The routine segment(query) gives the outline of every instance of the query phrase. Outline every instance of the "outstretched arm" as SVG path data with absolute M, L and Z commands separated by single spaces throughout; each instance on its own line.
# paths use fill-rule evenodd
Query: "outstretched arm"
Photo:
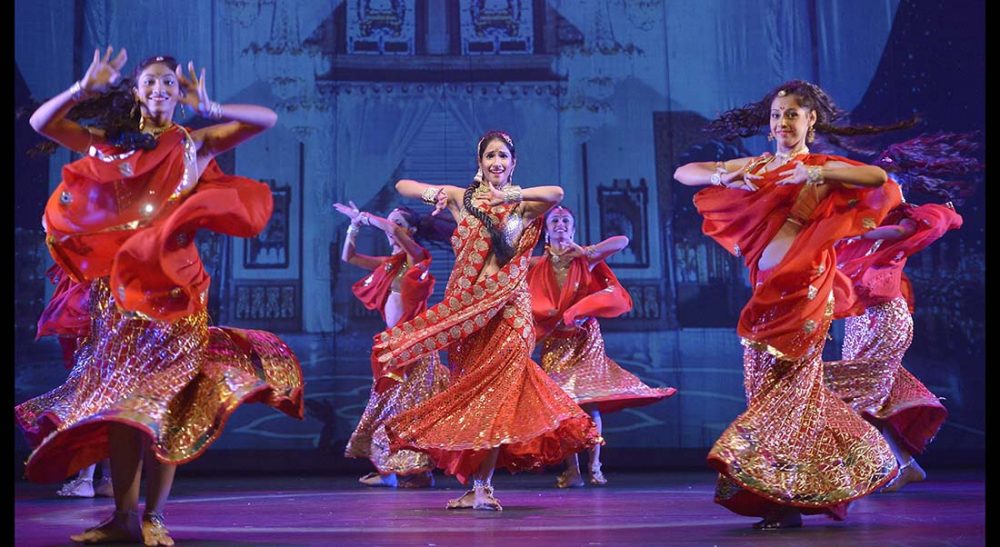
M 522 188 L 515 186 L 508 186 L 501 190 L 489 183 L 490 205 L 498 205 L 504 203 L 520 201 L 522 205 L 522 214 L 525 220 L 530 222 L 536 218 L 543 215 L 550 209 L 561 202 L 564 196 L 564 190 L 559 186 L 541 186 L 526 188 Z
M 429 204 L 435 205 L 435 209 L 431 214 L 436 215 L 443 209 L 448 208 L 454 218 L 458 218 L 462 205 L 464 189 L 450 185 L 433 185 L 409 179 L 400 179 L 394 187 L 401 196 L 413 199 L 419 199 Z
M 849 186 L 875 188 L 885 183 L 888 177 L 885 171 L 877 166 L 867 165 L 852 165 L 839 161 L 829 161 L 821 166 L 807 166 L 797 161 L 795 167 L 779 176 L 777 184 L 798 184 L 802 183 L 821 184 L 840 184 Z
M 382 262 L 383 258 L 360 254 L 356 252 L 355 242 L 361 221 L 361 217 L 360 212 L 351 201 L 349 206 L 338 203 L 333 204 L 334 209 L 350 218 L 351 222 L 348 227 L 341 257 L 341 261 L 369 270 L 373 270 L 379 266 Z
M 127 53 L 124 48 L 112 59 L 113 49 L 110 45 L 102 56 L 99 49 L 95 49 L 92 62 L 82 79 L 74 83 L 71 87 L 42 104 L 32 115 L 29 122 L 35 131 L 69 149 L 81 153 L 86 153 L 91 145 L 105 142 L 103 129 L 87 128 L 65 117 L 68 112 L 79 103 L 98 94 L 106 91 L 121 78 L 120 71 L 127 61 Z
M 893 225 L 883 225 L 862 234 L 862 238 L 870 240 L 893 240 L 902 239 L 911 235 L 916 231 L 916 224 L 913 220 L 907 219 L 903 219 L 899 224 Z

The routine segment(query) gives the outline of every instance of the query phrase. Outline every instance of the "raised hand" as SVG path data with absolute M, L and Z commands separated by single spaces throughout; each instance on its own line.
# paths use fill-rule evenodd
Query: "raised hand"
M 112 59 L 113 47 L 109 46 L 102 56 L 99 48 L 95 49 L 92 61 L 84 76 L 79 82 L 82 90 L 88 94 L 106 92 L 108 88 L 117 83 L 121 78 L 121 71 L 127 60 L 127 52 L 123 47 L 116 56 Z
M 175 71 L 182 92 L 180 102 L 189 106 L 201 115 L 207 117 L 214 117 L 211 109 L 213 104 L 207 93 L 206 80 L 206 68 L 202 68 L 199 75 L 196 71 L 193 61 L 189 61 L 188 66 L 188 73 L 187 77 L 179 64 Z
M 333 208 L 338 212 L 350 218 L 352 222 L 356 222 L 361 212 L 357 206 L 350 200 L 347 205 L 338 202 L 333 204 Z
M 448 195 L 442 187 L 438 192 L 435 199 L 435 208 L 431 215 L 431 216 L 435 216 L 448 207 Z

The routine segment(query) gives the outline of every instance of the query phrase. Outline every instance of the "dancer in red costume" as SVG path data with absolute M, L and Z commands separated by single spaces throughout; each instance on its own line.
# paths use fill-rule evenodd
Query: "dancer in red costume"
M 846 319 L 842 360 L 824 363 L 824 373 L 827 385 L 856 410 L 879 427 L 893 451 L 900 466 L 900 475 L 885 488 L 891 492 L 910 482 L 924 480 L 925 474 L 912 455 L 922 453 L 947 417 L 947 411 L 937 398 L 902 366 L 902 358 L 912 341 L 913 321 L 908 301 L 912 301 L 911 286 L 903 271 L 907 258 L 951 230 L 960 227 L 962 219 L 951 207 L 928 203 L 918 207 L 904 204 L 889 215 L 882 225 L 858 238 L 838 244 L 837 251 L 841 270 L 852 279 L 857 297 L 852 316 Z
M 442 302 L 413 318 L 375 336 L 372 359 L 377 391 L 389 388 L 413 362 L 447 347 L 452 368 L 452 382 L 445 391 L 389 421 L 387 428 L 393 448 L 410 448 L 428 453 L 436 465 L 465 483 L 473 477 L 473 489 L 448 503 L 448 508 L 502 510 L 490 484 L 495 466 L 512 470 L 537 469 L 563 460 L 566 456 L 601 441 L 592 420 L 529 358 L 535 342 L 531 310 L 531 300 L 526 281 L 530 255 L 539 235 L 544 214 L 564 196 L 560 186 L 543 186 L 523 189 L 510 183 L 517 162 L 513 140 L 505 132 L 487 132 L 477 145 L 478 174 L 467 188 L 429 185 L 410 180 L 400 180 L 395 187 L 403 196 L 423 199 L 440 210 L 447 207 L 459 224 L 451 240 L 457 258 Z
M 418 243 L 417 239 L 448 240 L 454 224 L 433 217 L 422 219 L 411 209 L 404 207 L 394 209 L 385 219 L 360 210 L 350 201 L 349 205 L 335 204 L 336 210 L 351 218 L 341 260 L 372 272 L 352 286 L 354 294 L 366 308 L 379 310 L 388 328 L 412 319 L 427 308 L 427 301 L 432 293 L 435 281 L 430 272 L 431 257 L 428 251 Z M 369 486 L 412 487 L 433 486 L 433 465 L 427 454 L 410 450 L 391 451 L 384 424 L 394 416 L 416 405 L 444 389 L 447 385 L 449 372 L 441 363 L 436 352 L 417 362 L 401 375 L 404 380 L 379 393 L 373 389 L 362 416 L 345 449 L 345 457 L 369 459 L 378 471 L 363 476 L 359 482 Z M 384 232 L 392 250 L 391 256 L 369 256 L 355 252 L 355 240 L 359 226 L 373 226 Z
M 673 395 L 677 391 L 671 387 L 652 389 L 605 354 L 603 338 L 596 317 L 615 317 L 632 309 L 632 299 L 603 260 L 627 247 L 629 240 L 624 236 L 613 236 L 592 246 L 582 247 L 573 241 L 575 221 L 569 209 L 557 205 L 546 216 L 546 246 L 544 255 L 531 258 L 528 283 L 531 294 L 536 337 L 542 341 L 541 366 L 565 392 L 591 416 L 601 434 L 603 413 L 650 404 Z M 559 488 L 584 486 L 576 453 L 566 458 L 567 468 L 556 481 Z M 603 485 L 607 482 L 601 470 L 601 445 L 595 445 L 590 449 L 589 482 L 595 485 Z
M 745 347 L 743 372 L 748 407 L 722 434 L 709 453 L 708 464 L 720 473 L 715 501 L 740 514 L 763 518 L 754 527 L 767 529 L 801 526 L 801 515 L 819 513 L 843 520 L 848 502 L 877 490 L 897 473 L 893 454 L 878 432 L 824 386 L 821 353 L 834 310 L 834 284 L 850 287 L 848 279 L 836 270 L 835 242 L 874 229 L 900 200 L 899 190 L 882 169 L 837 156 L 810 153 L 807 146 L 818 132 L 837 142 L 837 136 L 886 131 L 893 128 L 835 126 L 842 113 L 819 87 L 804 81 L 790 81 L 769 92 L 761 101 L 727 112 L 713 125 L 731 136 L 748 136 L 768 125 L 777 152 L 729 161 L 692 163 L 679 167 L 673 176 L 684 185 L 711 186 L 695 195 L 695 205 L 704 218 L 703 231 L 736 256 L 744 257 L 754 291 L 741 313 L 737 330 Z
M 31 124 L 40 134 L 87 157 L 65 166 L 62 181 L 47 204 L 43 221 L 51 256 L 68 277 L 89 293 L 89 329 L 74 357 L 74 366 L 65 384 L 16 407 L 16 418 L 35 448 L 25 465 L 28 479 L 52 482 L 110 455 L 115 504 L 113 516 L 71 539 L 86 543 L 141 541 L 147 545 L 173 545 L 162 515 L 177 465 L 195 459 L 217 438 L 230 414 L 243 402 L 261 402 L 301 419 L 303 399 L 301 370 L 290 348 L 268 332 L 209 327 L 206 306 L 210 279 L 201 264 L 193 238 L 199 228 L 248 238 L 263 229 L 272 211 L 271 191 L 262 183 L 222 173 L 213 158 L 275 124 L 275 112 L 256 105 L 222 105 L 208 99 L 204 69 L 199 76 L 190 62 L 186 76 L 172 57 L 154 57 L 141 62 L 132 81 L 120 76 L 127 57 L 124 48 L 115 57 L 110 47 L 102 54 L 97 50 L 84 78 L 42 105 L 31 116 Z M 182 102 L 209 119 L 228 121 L 191 131 L 173 122 L 174 109 Z M 144 452 L 148 465 L 145 508 L 140 519 L 137 502 Z M 57 306 L 46 311 L 57 321 L 75 315 Z M 75 298 L 61 300 L 71 307 Z
M 894 453 L 901 472 L 884 490 L 895 491 L 909 483 L 923 480 L 927 476 L 913 456 L 921 454 L 940 428 L 948 413 L 938 398 L 902 366 L 902 359 L 913 339 L 913 297 L 911 285 L 903 270 L 909 257 L 925 248 L 948 232 L 961 226 L 962 220 L 950 201 L 944 205 L 933 204 L 915 205 L 904 203 L 892 211 L 879 227 L 860 236 L 839 242 L 836 248 L 839 269 L 852 278 L 855 300 L 839 299 L 849 304 L 835 313 L 839 316 L 847 315 L 841 361 L 825 362 L 824 371 L 827 385 L 856 410 L 879 427 Z M 876 162 L 899 179 L 905 188 L 958 200 L 961 191 L 970 185 L 961 180 L 963 175 L 980 170 L 982 166 L 971 154 L 977 146 L 969 136 L 946 133 L 919 137 L 890 146 Z

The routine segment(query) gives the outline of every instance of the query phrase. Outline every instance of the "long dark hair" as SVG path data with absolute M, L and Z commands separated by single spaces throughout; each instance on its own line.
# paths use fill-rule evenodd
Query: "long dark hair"
M 478 186 L 485 183 L 477 175 L 466 189 L 463 196 L 463 204 L 466 211 L 482 222 L 489 232 L 493 245 L 493 253 L 502 267 L 515 255 L 515 249 L 505 240 L 501 231 L 495 224 L 490 216 L 473 205 L 472 199 L 473 193 Z M 514 144 L 509 134 L 498 130 L 491 130 L 484 134 L 480 140 L 477 149 L 477 164 L 481 160 L 487 146 L 495 140 L 501 140 L 509 150 L 512 159 L 517 159 Z
M 979 174 L 985 166 L 978 157 L 980 150 L 977 133 L 944 133 L 925 134 L 887 147 L 872 163 L 888 172 L 901 186 L 905 193 L 916 191 L 960 204 L 964 199 L 973 195 L 979 182 Z
M 885 126 L 867 125 L 840 125 L 836 124 L 846 116 L 846 112 L 839 108 L 828 94 L 819 86 L 803 80 L 791 80 L 780 85 L 769 92 L 759 101 L 726 111 L 708 125 L 706 130 L 717 133 L 727 140 L 731 140 L 737 137 L 749 137 L 759 134 L 761 129 L 769 126 L 769 120 L 771 105 L 776 96 L 795 96 L 800 106 L 815 112 L 817 117 L 814 127 L 815 132 L 824 136 L 831 144 L 850 150 L 855 150 L 847 138 L 882 133 L 910 128 L 917 124 L 919 119 L 915 117 Z
M 422 244 L 430 242 L 445 243 L 449 242 L 456 225 L 455 220 L 446 214 L 433 215 L 427 214 L 421 215 L 409 207 L 399 205 L 396 209 L 404 219 L 410 227 L 414 229 L 413 239 Z
M 108 90 L 76 105 L 66 114 L 65 118 L 75 121 L 86 127 L 94 127 L 104 130 L 108 143 L 124 151 L 139 149 L 149 150 L 155 148 L 158 141 L 154 136 L 140 131 L 141 108 L 133 93 L 139 75 L 149 66 L 155 64 L 163 64 L 175 70 L 179 63 L 172 56 L 154 56 L 145 59 L 134 69 L 132 77 L 126 77 L 111 85 Z M 46 141 L 33 149 L 32 154 L 52 154 L 59 146 L 51 141 Z

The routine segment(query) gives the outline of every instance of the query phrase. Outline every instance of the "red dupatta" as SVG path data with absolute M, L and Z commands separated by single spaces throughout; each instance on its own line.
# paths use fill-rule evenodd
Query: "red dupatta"
M 371 358 L 376 392 L 384 391 L 392 382 L 402 380 L 399 372 L 412 362 L 446 348 L 485 326 L 524 286 L 531 252 L 541 231 L 542 216 L 523 226 L 513 258 L 495 273 L 479 278 L 492 249 L 492 240 L 488 231 L 479 220 L 470 214 L 463 212 L 451 241 L 457 257 L 442 301 L 409 321 L 404 322 L 375 335 Z M 503 229 L 519 219 L 515 203 L 490 207 L 479 203 L 481 208 L 493 217 L 495 225 Z
M 860 239 L 839 241 L 836 247 L 838 268 L 850 277 L 857 298 L 836 310 L 836 318 L 862 314 L 866 308 L 886 302 L 900 296 L 905 297 L 912 314 L 913 308 L 912 286 L 903 272 L 907 259 L 940 238 L 947 232 L 961 227 L 963 218 L 949 206 L 935 204 L 915 205 L 903 204 L 891 212 L 883 221 L 883 225 L 899 224 L 903 219 L 911 219 L 916 225 L 914 232 L 905 238 L 890 240 L 876 240 Z
M 365 308 L 371 310 L 377 309 L 385 321 L 385 305 L 392 288 L 392 281 L 399 273 L 400 269 L 406 267 L 407 253 L 401 252 L 384 259 L 369 275 L 353 284 L 352 291 Z M 427 251 L 423 250 L 422 259 L 411 267 L 402 275 L 400 293 L 402 297 L 403 311 L 400 321 L 407 321 L 426 310 L 427 301 L 433 291 L 435 280 L 429 272 L 431 257 Z
M 43 220 L 51 256 L 73 281 L 84 282 L 107 276 L 118 307 L 160 320 L 173 321 L 205 309 L 210 278 L 201 263 L 194 240 L 195 231 L 203 229 L 241 237 L 253 237 L 265 227 L 274 206 L 267 184 L 223 173 L 213 159 L 197 180 L 196 149 L 182 127 L 162 134 L 155 149 L 120 153 L 112 147 L 101 147 L 101 153 L 71 163 L 63 168 L 63 179 L 48 201 Z
M 632 309 L 632 301 L 630 296 L 604 261 L 598 262 L 591 271 L 586 257 L 577 257 L 569 264 L 565 283 L 560 287 L 553 271 L 550 256 L 548 251 L 530 267 L 527 279 L 532 298 L 532 306 L 536 335 L 540 339 L 552 332 L 559 324 L 572 325 L 578 317 L 616 317 Z
M 756 264 L 766 247 L 789 216 L 799 191 L 806 189 L 805 185 L 777 185 L 777 177 L 795 165 L 790 163 L 763 174 L 756 192 L 714 187 L 705 188 L 694 195 L 694 204 L 703 217 L 703 231 L 736 256 L 743 256 L 754 288 L 753 295 L 741 312 L 737 330 L 746 343 L 770 353 L 781 359 L 796 360 L 824 340 L 825 332 L 818 327 L 833 314 L 833 290 L 835 283 L 841 284 L 843 294 L 850 294 L 850 281 L 836 267 L 834 244 L 841 239 L 862 233 L 876 227 L 890 210 L 900 203 L 901 195 L 897 184 L 891 180 L 877 188 L 857 188 L 838 185 L 816 206 L 780 263 L 763 275 Z M 853 165 L 861 163 L 839 156 L 808 154 L 801 161 L 807 165 L 822 165 L 829 161 L 839 161 Z

